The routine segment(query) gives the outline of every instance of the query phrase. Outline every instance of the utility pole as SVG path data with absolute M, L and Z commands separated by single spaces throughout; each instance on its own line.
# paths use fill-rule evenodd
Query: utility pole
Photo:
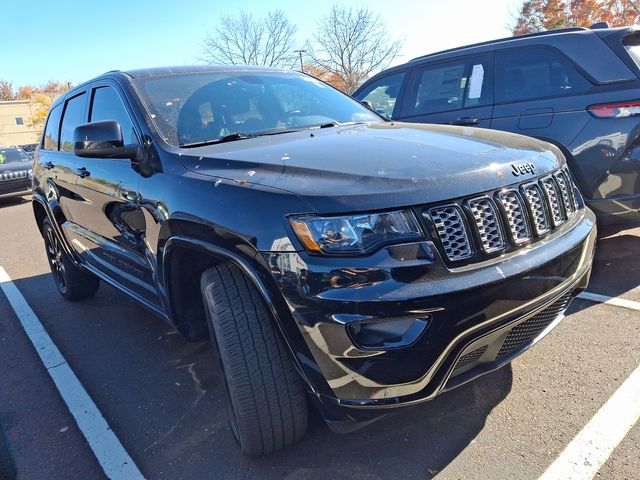
M 306 50 L 294 50 L 294 53 L 298 53 L 299 54 L 300 64 L 300 72 L 304 73 L 303 62 L 302 54 L 306 52 Z

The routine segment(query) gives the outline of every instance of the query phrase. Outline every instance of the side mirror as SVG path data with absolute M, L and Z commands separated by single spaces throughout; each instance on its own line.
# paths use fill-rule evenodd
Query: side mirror
M 374 105 L 371 102 L 367 100 L 361 100 L 360 103 L 370 110 L 376 112 Z
M 123 142 L 123 137 L 119 123 L 114 120 L 93 122 L 78 126 L 74 131 L 73 140 L 73 150 L 75 155 L 80 157 L 95 158 L 128 158 L 132 159 L 136 157 L 138 153 L 138 145 L 133 145 L 125 146 Z

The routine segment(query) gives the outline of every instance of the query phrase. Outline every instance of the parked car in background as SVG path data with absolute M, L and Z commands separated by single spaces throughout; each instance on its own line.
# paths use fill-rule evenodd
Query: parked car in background
M 363 84 L 354 94 L 354 98 L 371 103 L 378 112 L 389 118 L 410 122 L 438 123 L 489 128 L 519 133 L 551 142 L 562 150 L 588 204 L 603 223 L 640 223 L 640 30 L 636 27 L 610 28 L 600 24 L 590 28 L 573 28 L 512 37 L 453 49 L 420 57 L 407 63 L 381 72 Z
M 30 144 L 26 144 L 21 146 L 22 149 L 33 158 L 36 149 L 38 145 L 37 143 L 34 143 Z
M 387 122 L 348 96 L 311 77 L 295 72 L 252 67 L 166 67 L 107 74 L 74 88 L 53 103 L 34 165 L 34 214 L 42 235 L 55 283 L 66 300 L 77 300 L 95 294 L 102 279 L 137 300 L 195 342 L 209 339 L 216 347 L 226 387 L 231 429 L 244 453 L 263 455 L 293 443 L 305 434 L 309 400 L 335 431 L 350 431 L 400 407 L 425 401 L 507 363 L 546 335 L 561 319 L 571 299 L 586 287 L 591 269 L 596 230 L 594 215 L 584 204 L 559 149 L 545 142 L 505 132 Z
M 23 196 L 31 194 L 31 188 L 32 158 L 20 148 L 14 147 L 0 148 L 0 198 Z

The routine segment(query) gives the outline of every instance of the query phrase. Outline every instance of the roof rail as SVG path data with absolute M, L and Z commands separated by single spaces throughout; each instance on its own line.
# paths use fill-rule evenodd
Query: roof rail
M 440 51 L 417 57 L 410 60 L 407 63 L 419 60 L 436 55 L 447 53 L 468 48 L 476 47 L 518 39 L 550 35 L 555 34 L 589 30 L 583 27 L 572 27 L 562 29 L 550 30 L 519 35 L 486 41 L 453 48 Z

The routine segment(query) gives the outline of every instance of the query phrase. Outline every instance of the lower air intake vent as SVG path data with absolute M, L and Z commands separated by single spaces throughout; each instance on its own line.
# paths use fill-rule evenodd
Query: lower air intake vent
M 537 314 L 514 327 L 508 334 L 503 343 L 496 358 L 499 359 L 507 355 L 524 347 L 528 342 L 532 341 L 549 326 L 568 305 L 571 297 L 569 292 L 551 305 Z
M 487 351 L 488 347 L 487 345 L 479 348 L 460 357 L 455 366 L 453 371 L 461 369 L 477 361 Z
M 471 257 L 473 253 L 463 219 L 462 212 L 458 206 L 451 205 L 431 209 L 430 214 L 435 226 L 446 255 L 448 259 L 453 261 L 460 260 Z

